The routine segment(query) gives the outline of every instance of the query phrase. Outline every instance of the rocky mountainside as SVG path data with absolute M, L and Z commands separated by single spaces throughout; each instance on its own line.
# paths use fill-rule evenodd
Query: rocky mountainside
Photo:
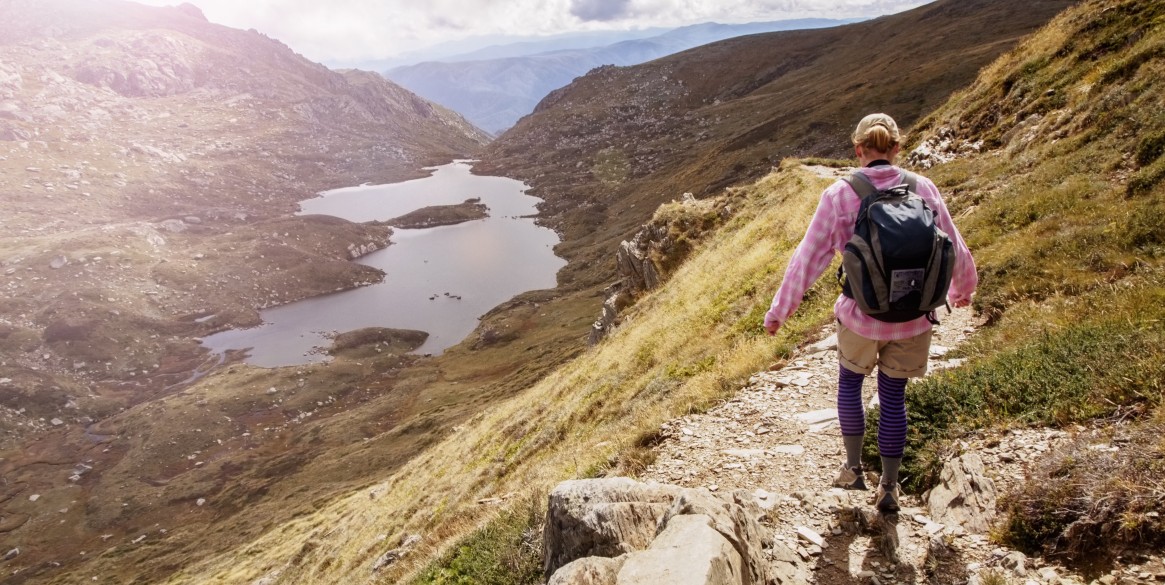
M 916 125 L 911 159 L 937 182 L 976 256 L 982 276 L 974 310 L 982 327 L 942 359 L 955 366 L 910 387 L 911 437 L 904 476 L 909 502 L 942 481 L 941 463 L 971 449 L 994 455 L 1009 482 L 991 535 L 1025 551 L 1026 559 L 956 530 L 928 509 L 901 521 L 906 564 L 890 567 L 830 504 L 836 501 L 821 485 L 838 450 L 795 416 L 827 408 L 830 357 L 806 343 L 824 336 L 837 288 L 823 278 L 775 339 L 762 336 L 757 325 L 828 180 L 798 161 L 784 161 L 757 183 L 730 189 L 719 205 L 698 188 L 673 213 L 699 221 L 655 223 L 664 239 L 629 243 L 636 260 L 675 262 L 596 347 L 581 349 L 615 262 L 615 243 L 681 191 L 653 191 L 653 179 L 684 177 L 680 171 L 633 177 L 633 162 L 614 151 L 577 162 L 554 150 L 592 142 L 593 127 L 542 145 L 547 165 L 523 167 L 553 201 L 572 261 L 559 290 L 521 296 L 485 317 L 479 341 L 429 361 L 373 346 L 346 347 L 332 364 L 264 372 L 224 357 L 220 364 L 191 347 L 191 338 L 296 295 L 380 276 L 355 272 L 345 259 L 386 242 L 385 230 L 319 218 L 257 217 L 228 208 L 143 217 L 135 198 L 180 196 L 136 182 L 162 164 L 129 157 L 122 172 L 132 198 L 92 212 L 140 214 L 111 225 L 52 215 L 96 192 L 97 171 L 76 177 L 76 190 L 49 179 L 5 191 L 20 206 L 42 201 L 45 222 L 5 228 L 0 361 L 0 549 L 6 581 L 17 583 L 131 582 L 284 584 L 443 582 L 537 583 L 543 576 L 541 533 L 547 493 L 563 479 L 608 476 L 659 477 L 684 485 L 748 489 L 766 504 L 794 568 L 852 583 L 929 582 L 930 530 L 959 539 L 944 561 L 957 582 L 1017 577 L 1056 583 L 1069 565 L 1101 583 L 1159 579 L 1162 523 L 1165 350 L 1163 184 L 1162 2 L 1088 0 L 1069 10 L 982 71 L 977 79 Z M 1002 3 L 937 3 L 919 25 L 929 34 L 987 34 Z M 49 165 L 27 163 L 23 149 L 49 160 L 69 142 L 8 144 L 2 177 L 42 176 Z M 240 187 L 276 209 L 285 199 L 249 170 L 279 153 L 235 152 Z M 873 65 L 904 62 L 945 81 L 914 54 L 930 51 L 945 68 L 954 58 L 923 42 Z M 737 151 L 705 151 L 690 176 L 696 178 Z M 790 499 L 780 478 L 791 471 L 809 483 Z M 396 337 L 403 332 L 361 332 L 348 342 Z M 817 97 L 862 112 L 840 93 Z M 333 169 L 335 152 L 303 163 Z M 644 132 L 628 125 L 625 149 Z M 113 165 L 127 153 L 85 161 Z M 963 27 L 930 25 L 957 16 Z M 22 74 L 21 90 L 42 86 Z M 709 79 L 725 65 L 705 62 Z
M 497 58 L 459 59 L 397 67 L 385 72 L 386 76 L 420 95 L 460 112 L 475 124 L 490 132 L 499 133 L 509 128 L 520 118 L 532 112 L 541 99 L 553 90 L 565 86 L 575 78 L 600 65 L 634 65 L 715 41 L 738 36 L 785 30 L 820 28 L 840 25 L 853 21 L 824 19 L 798 19 L 792 20 L 731 25 L 707 23 L 685 27 L 647 38 L 621 41 L 609 45 Z
M 545 202 L 542 209 L 571 241 L 561 249 L 573 262 L 565 277 L 590 282 L 610 278 L 614 265 L 603 259 L 661 204 L 689 191 L 699 198 L 721 192 L 725 187 L 764 175 L 784 156 L 851 156 L 848 136 L 859 117 L 874 110 L 892 114 L 905 129 L 974 78 L 979 69 L 1069 5 L 1072 0 L 1041 0 L 1020 4 L 1000 0 L 938 1 L 908 12 L 835 28 L 762 34 L 727 40 L 633 67 L 600 67 L 546 97 L 533 112 L 488 147 L 478 172 L 503 172 L 531 183 Z

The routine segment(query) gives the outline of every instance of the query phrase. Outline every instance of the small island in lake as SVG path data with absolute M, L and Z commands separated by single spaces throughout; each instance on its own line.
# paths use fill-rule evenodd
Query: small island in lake
M 396 329 L 377 327 L 369 327 L 341 333 L 334 337 L 332 346 L 327 353 L 334 355 L 345 355 L 349 357 L 367 357 L 381 352 L 398 353 L 407 353 L 413 351 L 422 346 L 430 334 L 423 331 Z
M 480 198 L 471 198 L 459 204 L 425 207 L 389 220 L 378 222 L 400 229 L 416 229 L 450 225 L 481 219 L 488 217 L 488 207 L 482 203 Z

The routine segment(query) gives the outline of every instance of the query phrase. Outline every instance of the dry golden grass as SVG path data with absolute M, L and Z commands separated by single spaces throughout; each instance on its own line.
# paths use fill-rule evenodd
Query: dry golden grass
M 495 517 L 498 506 L 477 504 L 488 497 L 516 503 L 544 493 L 560 480 L 593 475 L 611 465 L 621 453 L 635 451 L 637 440 L 677 414 L 704 409 L 727 396 L 753 372 L 768 367 L 778 356 L 827 319 L 832 299 L 829 294 L 816 294 L 776 339 L 760 336 L 759 308 L 767 306 L 790 250 L 798 242 L 826 182 L 790 164 L 745 191 L 743 209 L 732 221 L 734 227 L 711 237 L 665 286 L 644 298 L 629 315 L 628 322 L 603 343 L 520 394 L 479 414 L 385 481 L 321 507 L 319 511 L 274 528 L 247 547 L 211 559 L 172 577 L 172 583 L 246 583 L 277 571 L 281 582 L 309 583 L 364 582 L 374 560 L 409 534 L 425 537 L 417 551 L 373 580 L 394 583 L 419 569 L 449 546 Z

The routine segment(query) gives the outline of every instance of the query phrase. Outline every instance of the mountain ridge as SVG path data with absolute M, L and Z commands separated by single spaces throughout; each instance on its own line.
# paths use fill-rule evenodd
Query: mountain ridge
M 385 75 L 417 93 L 460 112 L 486 130 L 496 133 L 509 128 L 521 117 L 531 112 L 540 99 L 552 90 L 561 87 L 588 70 L 601 65 L 632 65 L 729 37 L 782 30 L 836 26 L 861 19 L 796 19 L 790 20 L 730 25 L 708 23 L 681 27 L 653 37 L 623 41 L 608 45 L 578 49 L 564 49 L 528 55 L 481 60 L 435 61 L 394 68 L 386 71 Z
M 879 19 L 827 29 L 770 33 L 726 40 L 633 67 L 600 67 L 544 98 L 535 111 L 488 146 L 474 172 L 503 173 L 526 181 L 545 202 L 540 206 L 546 222 L 565 233 L 562 255 L 572 261 L 562 277 L 570 282 L 593 282 L 613 279 L 613 267 L 599 264 L 600 257 L 634 232 L 656 207 L 689 191 L 699 198 L 718 194 L 727 186 L 758 178 L 785 156 L 846 156 L 851 125 L 871 110 L 887 111 L 907 130 L 920 116 L 972 79 L 979 69 L 1073 1 L 1039 1 L 1022 6 L 994 0 L 980 0 L 965 6 L 943 1 Z M 879 52 L 868 54 L 872 39 L 885 39 Z

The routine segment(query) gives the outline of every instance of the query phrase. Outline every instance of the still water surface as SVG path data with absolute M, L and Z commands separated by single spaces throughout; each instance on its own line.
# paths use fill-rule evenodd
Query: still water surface
M 469 162 L 459 161 L 437 168 L 431 177 L 394 184 L 347 188 L 326 192 L 315 198 L 301 202 L 301 214 L 326 214 L 358 222 L 390 219 L 426 206 L 455 204 L 478 196 L 489 208 L 489 218 L 456 225 L 414 230 L 394 230 L 390 247 L 370 254 L 357 261 L 384 270 L 387 275 L 382 283 L 289 304 L 262 311 L 263 325 L 251 329 L 227 331 L 204 338 L 203 345 L 215 351 L 252 348 L 247 362 L 266 368 L 326 360 L 322 351 L 330 345 L 329 334 L 367 327 L 383 327 L 423 330 L 431 335 L 417 353 L 439 353 L 464 339 L 487 311 L 522 292 L 555 287 L 555 274 L 566 262 L 552 253 L 559 240 L 554 231 L 536 225 L 530 215 L 535 214 L 538 198 L 524 194 L 528 186 L 510 178 L 471 175 Z

